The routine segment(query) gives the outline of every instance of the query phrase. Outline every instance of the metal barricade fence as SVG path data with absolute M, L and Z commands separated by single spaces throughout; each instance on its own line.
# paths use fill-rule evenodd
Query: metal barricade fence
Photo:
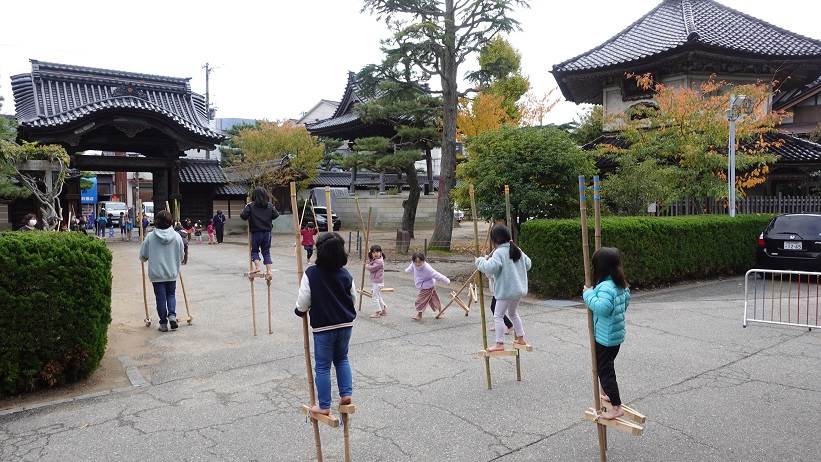
M 821 281 L 821 273 L 815 272 L 750 269 L 745 276 L 745 292 L 743 328 L 750 322 L 757 323 L 802 327 L 810 329 L 821 328 L 819 324 L 821 304 L 819 300 L 819 285 Z

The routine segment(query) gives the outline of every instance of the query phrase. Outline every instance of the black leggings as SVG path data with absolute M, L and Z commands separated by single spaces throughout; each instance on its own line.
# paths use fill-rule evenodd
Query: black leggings
M 620 345 L 610 347 L 604 346 L 596 342 L 596 352 L 598 371 L 598 375 L 601 386 L 604 392 L 609 398 L 613 406 L 621 406 L 621 401 L 614 366 L 614 361 L 620 349 Z
M 509 319 L 507 315 L 505 315 L 504 318 L 504 322 L 505 326 L 509 329 L 513 327 L 513 325 L 510 319 Z M 496 299 L 497 298 L 493 297 L 490 306 L 491 312 L 495 314 Z

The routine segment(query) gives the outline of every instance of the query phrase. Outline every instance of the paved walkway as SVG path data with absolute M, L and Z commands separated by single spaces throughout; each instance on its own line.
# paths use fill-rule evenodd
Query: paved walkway
M 113 328 L 133 346 L 123 363 L 145 384 L 68 402 L 0 416 L 0 460 L 110 461 L 115 460 L 311 460 L 314 453 L 311 428 L 296 408 L 307 400 L 299 319 L 292 314 L 296 283 L 291 247 L 284 242 L 275 252 L 273 335 L 267 335 L 264 283 L 257 282 L 257 337 L 252 337 L 248 281 L 240 276 L 247 268 L 242 244 L 192 246 L 191 262 L 184 271 L 195 323 L 165 335 L 144 327 L 136 245 L 111 243 L 115 261 L 115 300 Z M 467 318 L 455 310 L 438 322 L 428 315 L 421 324 L 409 320 L 414 293 L 409 275 L 389 270 L 385 281 L 397 291 L 387 295 L 391 315 L 376 322 L 367 318 L 370 307 L 365 306 L 355 328 L 350 355 L 354 371 L 354 399 L 359 409 L 352 419 L 353 456 L 355 461 L 588 461 L 597 459 L 595 427 L 580 418 L 591 397 L 585 312 L 578 306 L 565 307 L 533 300 L 522 307 L 527 335 L 537 350 L 523 356 L 523 381 L 517 384 L 512 360 L 492 360 L 494 390 L 485 390 L 483 363 L 471 355 L 481 346 L 478 309 Z M 740 278 L 637 295 L 628 314 L 628 339 L 616 364 L 624 399 L 650 417 L 644 434 L 640 439 L 610 431 L 610 460 L 743 460 L 747 461 L 816 460 L 821 444 L 817 436 L 821 398 L 821 335 L 801 329 L 758 327 L 741 328 Z M 342 431 L 321 428 L 326 461 L 342 460 Z M 180 297 L 179 314 L 186 311 Z

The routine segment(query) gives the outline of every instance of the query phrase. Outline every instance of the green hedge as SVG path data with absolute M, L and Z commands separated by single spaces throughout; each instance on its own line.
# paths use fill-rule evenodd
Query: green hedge
M 685 279 L 744 272 L 754 265 L 757 238 L 772 217 L 768 215 L 745 215 L 734 218 L 707 215 L 680 217 L 610 217 L 602 219 L 602 245 L 620 248 L 628 281 L 635 287 L 646 287 L 672 283 Z M 579 219 L 571 220 L 531 220 L 522 225 L 519 240 L 521 247 L 533 259 L 533 267 L 529 275 L 531 291 L 549 297 L 579 297 L 584 278 L 582 262 L 581 230 Z M 588 227 L 591 255 L 594 242 L 592 216 Z
M 49 387 L 78 380 L 87 376 L 99 365 L 106 348 L 108 327 L 111 321 L 111 254 L 102 241 L 79 233 L 35 232 L 0 232 L 0 266 L 2 273 L 0 280 L 0 396 Z

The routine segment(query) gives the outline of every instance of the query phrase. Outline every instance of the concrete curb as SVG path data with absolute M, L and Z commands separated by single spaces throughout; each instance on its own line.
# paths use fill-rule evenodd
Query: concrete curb
M 95 398 L 129 391 L 149 385 L 131 358 L 126 355 L 122 355 L 117 357 L 123 366 L 131 384 L 130 386 L 116 388 L 88 393 L 68 398 L 64 398 L 41 402 L 0 410 L 0 417 L 14 414 L 26 411 L 44 408 L 62 404 L 82 401 Z

